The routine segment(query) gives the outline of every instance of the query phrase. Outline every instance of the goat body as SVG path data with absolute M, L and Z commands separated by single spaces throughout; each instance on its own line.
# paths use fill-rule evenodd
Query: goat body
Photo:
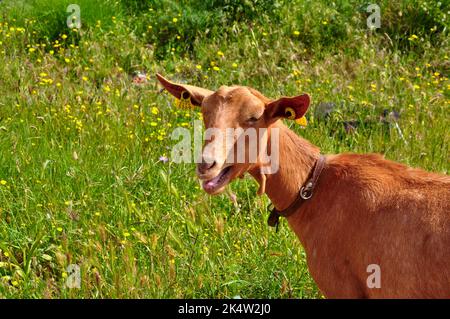
M 337 298 L 450 298 L 450 180 L 449 176 L 430 173 L 387 160 L 379 155 L 340 154 L 327 156 L 327 162 L 311 199 L 303 204 L 296 213 L 288 217 L 288 223 L 300 240 L 306 252 L 309 270 L 316 283 L 326 297 Z M 276 174 L 267 176 L 267 193 L 277 208 L 284 209 L 294 199 L 319 153 L 318 149 L 282 125 L 278 125 L 281 129 L 280 142 L 280 171 Z M 380 286 L 370 288 L 369 280 L 371 265 L 379 266 Z

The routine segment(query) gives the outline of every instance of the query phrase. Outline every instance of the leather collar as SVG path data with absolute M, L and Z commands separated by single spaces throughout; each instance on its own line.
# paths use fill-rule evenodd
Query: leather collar
M 301 187 L 297 197 L 291 205 L 285 209 L 280 211 L 274 207 L 271 211 L 268 220 L 268 225 L 274 227 L 278 228 L 279 220 L 280 216 L 287 217 L 295 213 L 300 207 L 303 203 L 312 197 L 314 189 L 322 172 L 326 162 L 326 157 L 321 154 L 319 158 L 316 162 L 313 170 L 312 175 L 302 187 Z

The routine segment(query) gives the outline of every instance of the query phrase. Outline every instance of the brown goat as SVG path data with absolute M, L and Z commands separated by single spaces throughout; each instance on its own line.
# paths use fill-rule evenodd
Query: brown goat
M 299 238 L 306 252 L 309 271 L 323 294 L 329 298 L 450 298 L 450 178 L 446 175 L 430 173 L 387 160 L 378 155 L 348 154 L 326 155 L 326 161 L 311 198 L 307 200 L 292 214 L 287 217 L 289 225 Z M 279 131 L 279 170 L 274 174 L 261 173 L 261 162 L 226 163 L 226 149 L 213 153 L 203 153 L 209 160 L 198 164 L 197 172 L 205 190 L 212 194 L 220 193 L 230 181 L 248 172 L 260 183 L 259 193 L 266 193 L 277 210 L 284 210 L 296 200 L 300 189 L 309 178 L 320 156 L 319 149 L 287 128 L 280 120 L 287 117 L 296 118 L 303 116 L 309 105 L 309 97 L 305 95 L 271 101 L 256 90 L 243 86 L 221 87 L 215 92 L 197 87 L 173 83 L 158 75 L 158 79 L 167 90 L 177 98 L 188 93 L 191 103 L 201 107 L 206 128 L 267 128 L 269 133 L 276 127 Z M 205 143 L 204 150 L 211 141 Z

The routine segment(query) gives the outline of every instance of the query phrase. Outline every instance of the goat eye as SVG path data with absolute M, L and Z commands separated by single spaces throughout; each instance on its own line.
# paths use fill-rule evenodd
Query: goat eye
M 259 119 L 255 117 L 251 117 L 246 121 L 249 123 L 254 123 L 258 121 Z

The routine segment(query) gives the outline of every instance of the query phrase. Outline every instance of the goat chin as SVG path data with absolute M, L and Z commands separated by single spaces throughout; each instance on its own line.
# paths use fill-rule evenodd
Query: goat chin
M 208 194 L 213 196 L 218 195 L 224 192 L 226 188 L 226 186 L 224 186 L 220 188 L 211 192 L 205 190 Z

